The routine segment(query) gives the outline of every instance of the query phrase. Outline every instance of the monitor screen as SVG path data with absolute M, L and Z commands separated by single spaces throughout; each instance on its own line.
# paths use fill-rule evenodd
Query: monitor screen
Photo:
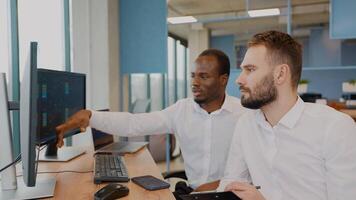
M 78 111 L 86 108 L 85 101 L 86 95 L 85 76 L 84 74 L 44 69 L 38 69 L 38 119 L 37 142 L 41 144 L 52 142 L 56 139 L 56 134 L 55 127 L 63 123 L 72 115 Z

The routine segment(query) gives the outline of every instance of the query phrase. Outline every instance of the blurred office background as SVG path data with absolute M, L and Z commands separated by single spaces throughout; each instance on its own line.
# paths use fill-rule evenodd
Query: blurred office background
M 190 96 L 190 67 L 199 53 L 208 48 L 222 49 L 229 57 L 231 62 L 231 73 L 227 90 L 229 94 L 239 97 L 239 92 L 234 82 L 240 71 L 239 66 L 244 56 L 247 40 L 256 33 L 273 29 L 289 33 L 303 45 L 303 69 L 302 78 L 309 81 L 307 92 L 320 94 L 328 100 L 338 100 L 343 96 L 342 83 L 356 79 L 356 25 L 353 21 L 356 17 L 356 1 L 351 0 L 214 0 L 41 0 L 0 0 L 0 71 L 7 73 L 8 87 L 12 101 L 19 100 L 19 87 L 30 41 L 39 41 L 38 67 L 84 73 L 87 77 L 87 107 L 93 109 L 109 109 L 113 111 L 131 111 L 136 99 L 150 99 L 149 111 L 160 110 L 183 98 Z M 80 134 L 68 141 L 68 145 L 86 145 L 90 143 L 89 134 Z M 14 141 L 17 153 L 19 149 L 19 130 L 14 126 Z M 18 124 L 18 113 L 14 113 L 12 119 L 14 124 Z

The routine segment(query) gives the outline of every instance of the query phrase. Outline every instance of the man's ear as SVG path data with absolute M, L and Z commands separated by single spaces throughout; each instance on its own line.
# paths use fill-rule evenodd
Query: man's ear
M 286 64 L 283 64 L 276 66 L 274 70 L 274 79 L 276 84 L 280 85 L 287 81 L 289 76 L 290 76 L 290 69 L 288 65 Z
M 220 75 L 220 80 L 223 86 L 224 84 L 226 87 L 228 80 L 229 76 L 226 74 L 222 74 L 224 75 Z

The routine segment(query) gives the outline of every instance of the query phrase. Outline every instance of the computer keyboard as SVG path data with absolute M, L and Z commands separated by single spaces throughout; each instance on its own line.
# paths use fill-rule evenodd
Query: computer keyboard
M 98 184 L 102 182 L 127 182 L 130 180 L 129 179 L 126 167 L 122 156 L 115 154 L 95 154 L 94 171 L 94 184 Z

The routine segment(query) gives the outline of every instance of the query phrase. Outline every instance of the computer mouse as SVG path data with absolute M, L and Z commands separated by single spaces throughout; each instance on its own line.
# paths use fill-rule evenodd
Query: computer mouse
M 111 200 L 123 197 L 128 195 L 129 193 L 129 189 L 125 186 L 120 184 L 114 183 L 110 183 L 96 192 L 94 195 L 94 199 L 97 200 Z

